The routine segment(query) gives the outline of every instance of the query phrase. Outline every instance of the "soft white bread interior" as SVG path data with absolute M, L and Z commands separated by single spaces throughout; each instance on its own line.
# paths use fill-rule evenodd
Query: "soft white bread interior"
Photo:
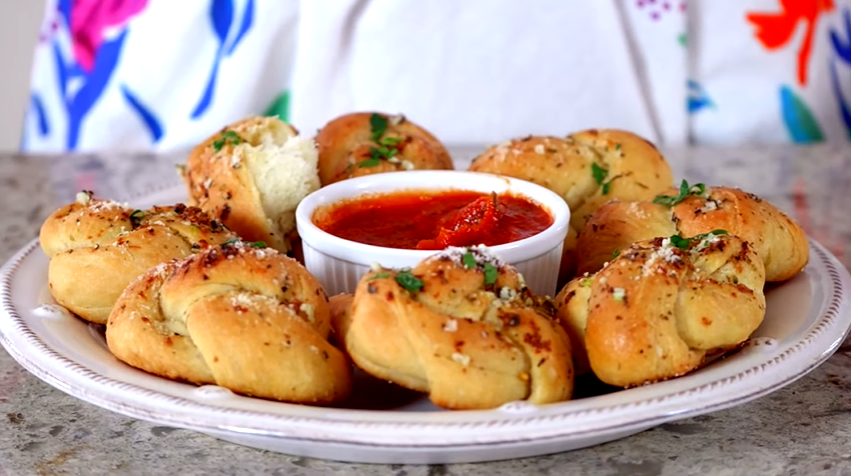
M 261 241 L 284 253 L 293 250 L 297 235 L 295 221 L 295 210 L 303 198 L 319 188 L 317 149 L 313 141 L 299 135 L 295 128 L 274 117 L 251 117 L 230 125 L 197 146 L 190 155 L 183 170 L 183 175 L 192 203 L 218 218 L 247 241 Z

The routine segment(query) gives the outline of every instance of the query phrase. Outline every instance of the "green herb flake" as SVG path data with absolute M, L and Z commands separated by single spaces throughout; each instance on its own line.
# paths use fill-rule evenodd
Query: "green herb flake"
M 251 242 L 245 243 L 246 245 L 257 248 L 266 248 L 267 244 L 263 241 L 258 241 L 254 242 Z
M 476 261 L 474 255 L 470 252 L 466 252 L 462 257 L 462 262 L 466 269 L 472 269 L 476 267 Z
M 613 259 L 618 257 L 620 254 L 620 248 L 617 248 L 613 251 L 612 256 Z
M 239 239 L 233 239 L 226 241 L 220 246 L 225 246 L 238 244 L 238 243 L 242 241 Z
M 371 281 L 379 279 L 384 279 L 389 277 L 391 273 L 385 272 L 380 272 L 374 274 L 368 278 L 368 281 Z
M 674 246 L 683 250 L 688 250 L 692 242 L 699 242 L 708 238 L 711 236 L 729 235 L 727 231 L 722 229 L 717 229 L 710 232 L 696 235 L 690 238 L 685 238 L 679 235 L 674 235 L 670 237 L 671 244 Z
M 369 118 L 373 141 L 378 142 L 379 140 L 386 130 L 388 125 L 388 119 L 376 113 L 373 113 Z
M 621 149 L 621 145 L 619 142 L 617 145 L 616 143 L 615 149 L 616 151 L 620 151 Z
M 604 181 L 608 174 L 608 170 L 602 167 L 595 162 L 592 162 L 591 167 L 592 175 L 596 183 L 599 185 L 603 184 Z
M 422 288 L 424 284 L 422 280 L 413 275 L 410 271 L 404 270 L 406 271 L 401 271 L 396 274 L 395 279 L 398 284 L 409 291 L 413 293 L 418 292 Z
M 602 195 L 608 195 L 609 191 L 610 193 L 611 184 L 612 182 L 610 181 L 605 183 L 602 186 L 602 191 L 601 189 Z
M 674 197 L 666 195 L 659 195 L 654 198 L 653 203 L 662 205 L 672 207 L 680 203 L 688 197 L 688 196 L 693 195 L 699 196 L 704 194 L 706 190 L 705 184 L 700 183 L 690 186 L 686 180 L 682 180 L 678 195 Z
M 717 229 L 710 232 L 702 234 L 697 235 L 692 238 L 692 240 L 702 240 L 707 238 L 711 236 L 715 236 L 728 235 L 730 234 L 725 230 L 721 229 Z
M 498 269 L 490 263 L 484 263 L 484 282 L 486 286 L 494 284 L 496 282 L 498 275 Z
M 691 240 L 687 238 L 684 238 L 678 235 L 671 235 L 670 240 L 671 244 L 676 247 L 683 250 L 688 250 Z
M 386 146 L 394 146 L 400 144 L 403 140 L 402 138 L 392 137 L 386 137 L 378 140 L 379 145 Z
M 380 159 L 374 157 L 369 159 L 368 159 L 359 163 L 358 166 L 359 168 L 363 168 L 376 166 L 380 164 Z
M 591 287 L 593 284 L 593 278 L 584 278 L 580 283 L 580 287 Z
M 241 143 L 242 139 L 236 132 L 231 130 L 227 130 L 221 134 L 221 138 L 213 142 L 213 147 L 216 152 L 220 151 L 224 146 L 228 144 L 233 145 L 237 145 Z
M 139 210 L 137 209 L 132 212 L 129 217 L 132 225 L 135 226 L 139 226 L 146 215 L 144 211 L 143 210 Z

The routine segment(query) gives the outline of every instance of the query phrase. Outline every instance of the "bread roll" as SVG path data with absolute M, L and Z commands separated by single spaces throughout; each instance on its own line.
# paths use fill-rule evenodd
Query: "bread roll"
M 501 174 L 526 180 L 544 186 L 564 198 L 571 210 L 571 219 L 560 272 L 560 284 L 566 282 L 575 272 L 574 248 L 577 233 L 598 207 L 611 200 L 649 200 L 673 185 L 672 173 L 668 164 L 653 144 L 634 134 L 619 130 L 603 129 L 582 131 L 564 138 L 533 136 L 509 141 L 490 148 L 473 161 L 469 169 L 473 171 Z
M 312 140 L 299 136 L 295 128 L 274 117 L 251 117 L 227 126 L 194 148 L 183 170 L 183 175 L 191 202 L 223 222 L 247 241 L 261 241 L 284 253 L 293 250 L 297 235 L 295 220 L 295 210 L 303 198 L 319 188 L 316 147 Z
M 331 121 L 320 130 L 316 137 L 319 154 L 319 176 L 323 186 L 349 178 L 378 173 L 408 170 L 435 169 L 454 169 L 452 159 L 442 143 L 428 131 L 399 114 L 394 116 L 378 113 L 363 112 L 343 115 Z
M 556 297 L 557 317 L 567 330 L 572 342 L 577 374 L 592 371 L 603 383 L 623 387 L 632 387 L 680 376 L 697 369 L 709 356 L 740 346 L 757 328 L 765 316 L 764 271 L 762 261 L 749 243 L 735 236 L 709 234 L 692 240 L 658 238 L 633 244 L 596 274 L 571 280 Z
M 130 365 L 163 377 L 199 384 L 215 384 L 245 395 L 291 402 L 322 404 L 338 401 L 347 395 L 351 386 L 350 366 L 344 354 L 329 343 L 330 319 L 327 298 L 318 281 L 296 261 L 271 249 L 259 249 L 240 243 L 211 248 L 186 259 L 171 261 L 150 271 L 131 284 L 121 296 L 109 318 L 106 333 L 108 347 L 116 357 Z
M 181 258 L 211 246 L 238 238 L 235 234 L 197 208 L 180 205 L 137 210 L 113 201 L 93 198 L 90 192 L 78 194 L 78 201 L 62 207 L 48 217 L 42 225 L 39 236 L 41 248 L 50 259 L 48 271 L 48 283 L 51 294 L 57 302 L 85 320 L 104 325 L 109 313 L 118 297 L 127 285 L 150 268 L 174 258 Z
M 355 364 L 368 373 L 410 389 L 427 393 L 434 404 L 448 409 L 483 409 L 496 407 L 515 400 L 526 400 L 538 404 L 567 400 L 572 396 L 573 374 L 569 339 L 554 319 L 551 301 L 533 296 L 512 266 L 502 263 L 482 248 L 449 248 L 421 262 L 411 271 L 378 269 L 366 274 L 359 283 L 349 306 L 344 296 L 336 305 L 335 330 Z
M 720 229 L 748 241 L 764 263 L 767 281 L 774 282 L 787 280 L 798 274 L 808 264 L 809 250 L 806 234 L 800 226 L 770 203 L 754 195 L 729 187 L 705 187 L 701 184 L 690 187 L 685 183 L 682 190 L 669 190 L 662 196 L 672 198 L 656 200 L 670 203 L 674 197 L 683 196 L 682 201 L 671 206 L 649 202 L 612 202 L 601 207 L 587 223 L 579 235 L 577 242 L 578 273 L 597 271 L 610 258 L 616 249 L 624 249 L 634 242 L 673 235 L 692 236 Z

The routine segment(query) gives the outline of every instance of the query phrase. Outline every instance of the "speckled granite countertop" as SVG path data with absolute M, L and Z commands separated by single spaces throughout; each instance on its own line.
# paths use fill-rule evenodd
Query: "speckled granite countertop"
M 346 464 L 284 455 L 233 445 L 192 431 L 157 426 L 118 415 L 75 399 L 32 376 L 0 349 L 0 476 L 23 475 L 166 474 L 185 475 L 252 474 L 277 475 L 359 474 L 400 476 L 557 474 L 622 475 L 851 475 L 851 343 L 846 343 L 830 360 L 804 378 L 768 396 L 734 408 L 657 427 L 625 439 L 577 451 L 518 460 L 476 464 L 419 466 Z M 819 146 L 806 148 L 695 149 L 666 151 L 676 176 L 707 183 L 737 186 L 766 198 L 798 220 L 812 237 L 829 248 L 847 266 L 851 265 L 851 149 Z M 35 236 L 43 219 L 58 206 L 71 200 L 78 189 L 92 189 L 100 196 L 123 200 L 142 192 L 178 182 L 173 165 L 183 157 L 139 155 L 27 157 L 0 154 L 0 192 L 0 261 L 6 260 Z

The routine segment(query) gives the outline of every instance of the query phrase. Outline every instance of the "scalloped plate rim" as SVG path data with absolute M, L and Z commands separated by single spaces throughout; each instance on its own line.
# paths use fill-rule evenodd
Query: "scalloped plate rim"
M 17 252 L 0 270 L 0 309 L 7 319 L 0 323 L 0 343 L 20 365 L 45 382 L 79 399 L 127 416 L 161 424 L 190 429 L 247 445 L 347 461 L 380 462 L 410 461 L 414 450 L 424 462 L 472 462 L 540 454 L 553 445 L 571 449 L 612 440 L 667 422 L 720 410 L 748 402 L 775 391 L 807 374 L 830 357 L 844 340 L 851 327 L 851 305 L 847 294 L 851 287 L 848 271 L 822 246 L 811 239 L 811 261 L 807 268 L 828 286 L 818 316 L 806 316 L 813 322 L 797 343 L 756 368 L 731 376 L 726 383 L 710 382 L 678 391 L 615 405 L 593 407 L 572 411 L 573 401 L 540 407 L 529 414 L 510 414 L 500 410 L 469 412 L 451 412 L 456 422 L 428 421 L 425 413 L 383 412 L 401 414 L 398 419 L 363 421 L 355 419 L 334 419 L 335 409 L 324 409 L 330 416 L 325 418 L 297 415 L 304 406 L 283 404 L 288 415 L 268 414 L 253 410 L 238 410 L 234 413 L 220 407 L 187 400 L 166 411 L 155 402 L 148 405 L 128 401 L 120 392 L 158 392 L 151 389 L 127 389 L 128 384 L 105 376 L 88 367 L 83 370 L 100 376 L 101 382 L 95 382 L 70 366 L 83 366 L 58 354 L 29 329 L 25 319 L 12 303 L 12 288 L 16 274 L 39 251 L 37 239 Z M 582 430 L 552 429 L 552 421 L 592 415 L 599 420 L 606 415 L 621 416 L 639 408 L 642 418 L 613 419 L 607 423 L 591 420 L 591 426 Z M 809 362 L 797 362 L 796 371 L 777 372 L 770 378 L 765 378 L 765 366 L 774 367 L 804 350 Z M 178 186 L 168 185 L 136 196 L 132 201 L 149 201 L 161 196 L 174 196 L 180 192 Z M 736 388 L 736 383 L 747 377 L 762 375 L 765 384 L 746 391 Z M 690 395 L 712 396 L 714 392 L 717 398 L 701 405 L 683 405 Z M 68 372 L 88 383 L 86 388 L 69 381 Z M 338 454 L 341 448 L 359 448 L 364 454 Z M 369 434 L 389 430 L 398 432 L 392 437 Z M 451 430 L 455 436 L 448 439 L 441 431 Z M 350 427 L 348 431 L 333 431 L 332 427 Z M 259 426 L 257 419 L 269 421 Z M 180 399 L 165 394 L 166 399 Z M 437 433 L 423 435 L 426 430 Z M 465 456 L 464 451 L 476 450 Z

